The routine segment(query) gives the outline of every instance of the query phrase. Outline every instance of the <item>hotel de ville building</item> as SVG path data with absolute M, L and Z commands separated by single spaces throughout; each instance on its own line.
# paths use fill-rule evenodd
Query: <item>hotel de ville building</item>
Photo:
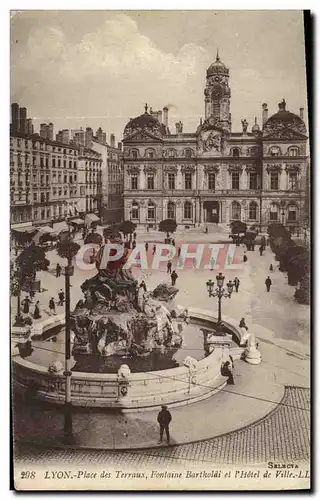
M 269 117 L 267 103 L 262 104 L 262 122 L 260 127 L 257 121 L 250 127 L 245 119 L 241 120 L 242 132 L 232 132 L 230 107 L 231 91 L 229 84 L 229 70 L 217 56 L 215 62 L 207 69 L 204 93 L 205 115 L 194 133 L 183 133 L 183 123 L 177 122 L 175 134 L 168 129 L 168 108 L 158 111 L 148 110 L 147 104 L 143 114 L 129 121 L 125 127 L 123 140 L 124 164 L 124 218 L 134 222 L 140 227 L 156 227 L 161 220 L 169 218 L 175 219 L 180 227 L 193 227 L 208 223 L 228 224 L 234 220 L 241 220 L 251 226 L 257 226 L 264 230 L 271 222 L 280 222 L 295 231 L 305 224 L 306 216 L 306 201 L 308 189 L 306 183 L 308 158 L 306 149 L 308 140 L 302 107 L 297 114 L 286 109 L 286 103 L 284 99 L 278 104 L 278 112 Z

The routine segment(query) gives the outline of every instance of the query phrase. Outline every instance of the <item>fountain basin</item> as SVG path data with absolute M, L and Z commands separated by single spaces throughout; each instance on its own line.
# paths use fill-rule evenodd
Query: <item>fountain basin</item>
M 71 379 L 72 404 L 76 406 L 89 407 L 100 407 L 125 411 L 135 411 L 151 409 L 163 404 L 174 406 L 189 404 L 201 400 L 210 396 L 223 388 L 227 382 L 227 378 L 221 375 L 221 365 L 228 359 L 230 354 L 234 359 L 240 357 L 244 350 L 236 345 L 230 346 L 229 337 L 224 344 L 220 342 L 213 346 L 212 351 L 208 356 L 196 361 L 193 367 L 181 366 L 168 369 L 145 372 L 131 373 L 125 378 L 121 377 L 116 373 L 96 373 L 73 371 Z M 63 404 L 65 397 L 65 378 L 62 370 L 56 373 L 49 373 L 48 367 L 23 359 L 19 356 L 15 356 L 12 361 L 13 367 L 13 379 L 15 389 L 23 392 L 28 391 L 34 398 L 44 401 L 57 404 Z M 194 308 L 189 308 L 190 319 L 194 323 L 204 324 L 213 330 L 217 320 L 210 312 Z M 242 337 L 234 322 L 224 321 L 225 327 L 234 341 Z

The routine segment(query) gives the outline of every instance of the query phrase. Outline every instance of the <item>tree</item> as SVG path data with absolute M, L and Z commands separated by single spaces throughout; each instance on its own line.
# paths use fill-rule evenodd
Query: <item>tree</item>
M 93 232 L 87 235 L 84 241 L 85 244 L 97 244 L 101 246 L 103 242 L 103 238 L 99 233 Z
M 80 245 L 73 241 L 71 237 L 69 236 L 68 236 L 59 241 L 56 248 L 57 252 L 57 254 L 62 258 L 64 258 L 68 259 L 68 263 L 70 263 L 75 255 L 77 254 L 80 248 Z
M 176 220 L 172 219 L 164 219 L 166 220 L 162 220 L 159 224 L 159 231 L 166 233 L 167 237 L 169 237 L 169 234 L 175 232 L 177 228 L 177 224 Z
M 21 252 L 14 263 L 10 263 L 10 282 L 12 295 L 17 296 L 17 313 L 15 325 L 23 326 L 27 322 L 22 319 L 20 302 L 21 290 L 32 291 L 32 285 L 36 277 L 36 272 L 40 270 L 47 270 L 51 262 L 46 258 L 46 254 L 44 249 L 36 245 L 32 244 Z
M 300 287 L 296 289 L 294 296 L 295 300 L 300 303 L 302 304 L 306 304 L 306 305 L 310 304 L 310 273 L 308 272 L 302 279 L 300 282 Z
M 136 225 L 136 224 L 129 220 L 126 220 L 122 222 L 117 226 L 117 229 L 127 237 L 129 234 L 133 234 L 137 226 Z
M 118 227 L 117 225 L 113 225 L 108 227 L 103 230 L 103 233 L 105 240 L 121 239 L 121 234 L 118 229 Z

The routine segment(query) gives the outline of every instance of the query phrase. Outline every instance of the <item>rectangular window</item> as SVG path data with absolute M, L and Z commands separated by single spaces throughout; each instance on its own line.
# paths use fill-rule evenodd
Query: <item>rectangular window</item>
M 249 182 L 249 189 L 254 190 L 258 189 L 257 188 L 257 174 L 255 173 L 250 173 Z
M 290 173 L 289 176 L 289 189 L 292 190 L 297 190 L 298 186 L 298 182 L 297 173 Z
M 168 189 L 171 190 L 175 190 L 175 174 L 173 173 L 169 173 L 168 176 Z
M 270 186 L 271 190 L 278 190 L 279 188 L 279 176 L 278 172 L 271 172 L 270 179 Z
M 297 214 L 295 209 L 289 209 L 288 214 L 288 221 L 291 222 L 295 222 L 297 219 Z
M 66 160 L 63 160 L 63 167 L 66 168 Z
M 69 168 L 72 168 L 72 162 L 73 161 L 69 160 Z
M 137 175 L 133 175 L 132 177 L 131 175 L 131 189 L 133 190 L 137 190 L 138 188 L 138 179 Z
M 58 158 L 58 167 L 61 167 L 61 160 L 62 159 Z
M 214 191 L 215 189 L 215 174 L 210 172 L 208 175 L 208 189 Z
M 147 180 L 147 189 L 149 190 L 153 190 L 154 188 L 154 176 L 152 175 L 148 175 Z
M 44 203 L 45 201 L 45 194 L 43 193 L 41 193 L 41 195 L 40 199 L 41 203 Z
M 80 195 L 83 196 L 85 195 L 85 186 L 81 186 L 80 189 Z
M 36 202 L 37 200 L 37 193 L 34 193 L 33 196 L 33 201 Z
M 44 165 L 43 159 L 44 161 L 43 157 L 40 157 L 40 167 L 43 167 Z
M 50 166 L 49 165 L 49 159 L 50 158 L 46 157 L 45 162 L 46 167 Z
M 52 167 L 55 167 L 56 165 L 56 160 L 54 156 L 52 159 Z
M 235 190 L 239 190 L 240 188 L 240 173 L 238 172 L 232 172 L 231 176 L 232 184 L 232 189 Z
M 185 174 L 185 189 L 187 190 L 191 190 L 192 188 L 192 174 L 188 172 L 186 173 Z

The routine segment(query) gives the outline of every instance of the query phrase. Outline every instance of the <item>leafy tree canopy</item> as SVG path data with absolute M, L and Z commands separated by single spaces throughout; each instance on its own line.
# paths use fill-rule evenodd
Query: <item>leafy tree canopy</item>
M 159 231 L 166 233 L 173 233 L 175 232 L 177 228 L 177 224 L 176 220 L 172 219 L 164 219 L 166 220 L 162 220 L 159 224 Z
M 103 239 L 101 235 L 99 233 L 93 232 L 94 233 L 89 233 L 86 237 L 84 241 L 85 244 L 91 244 L 89 243 L 95 244 L 102 245 L 103 241 Z
M 58 243 L 56 248 L 58 255 L 62 258 L 71 259 L 76 255 L 80 248 L 80 245 L 75 242 L 69 237 L 70 238 L 65 238 L 59 242 Z
M 235 220 L 230 223 L 231 230 L 233 234 L 237 234 L 238 235 L 241 233 L 246 233 L 247 229 L 247 225 L 243 222 L 239 220 Z
M 137 226 L 136 225 L 136 224 L 129 220 L 126 220 L 122 222 L 117 226 L 118 231 L 119 231 L 125 235 L 132 234 L 135 230 Z

